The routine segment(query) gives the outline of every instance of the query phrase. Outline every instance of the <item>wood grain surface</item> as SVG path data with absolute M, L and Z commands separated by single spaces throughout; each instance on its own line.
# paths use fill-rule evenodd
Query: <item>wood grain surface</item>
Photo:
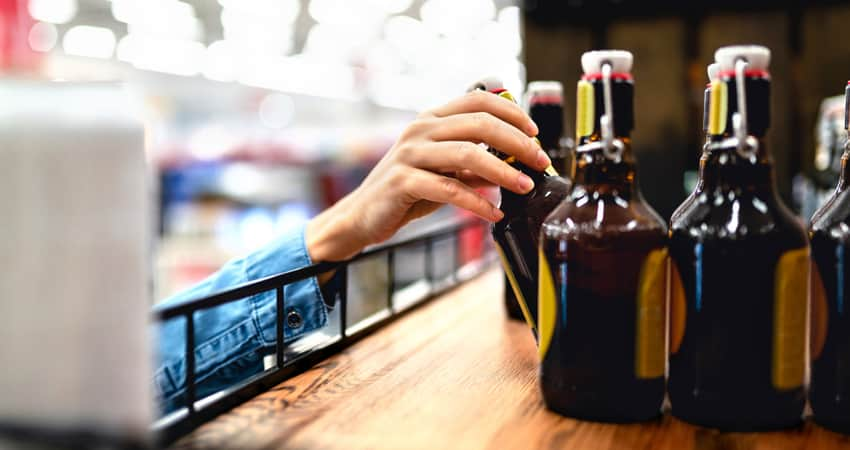
M 793 449 L 850 448 L 850 439 L 809 423 L 797 430 L 767 433 L 723 433 L 693 426 L 667 416 L 656 422 L 630 425 L 616 425 L 579 421 L 562 417 L 545 410 L 537 385 L 536 345 L 526 325 L 506 320 L 501 301 L 501 272 L 493 269 L 438 298 L 326 361 L 208 423 L 176 443 L 175 448 L 426 449 L 584 449 L 588 448 L 701 449 Z

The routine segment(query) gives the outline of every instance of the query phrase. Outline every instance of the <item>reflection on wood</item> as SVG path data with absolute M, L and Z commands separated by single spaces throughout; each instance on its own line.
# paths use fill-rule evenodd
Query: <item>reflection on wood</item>
M 850 446 L 850 439 L 809 424 L 798 430 L 772 433 L 722 433 L 692 426 L 666 416 L 658 422 L 630 425 L 615 425 L 578 421 L 559 416 L 545 410 L 537 386 L 537 364 L 533 338 L 525 325 L 505 318 L 501 300 L 501 271 L 492 269 L 328 360 L 209 423 L 174 445 L 179 448 L 366 448 L 407 449 L 414 448 L 511 449 L 657 448 L 666 449 L 772 449 L 835 448 Z

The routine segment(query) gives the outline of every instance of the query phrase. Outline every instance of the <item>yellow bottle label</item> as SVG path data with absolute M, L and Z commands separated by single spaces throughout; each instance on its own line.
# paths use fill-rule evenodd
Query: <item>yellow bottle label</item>
M 538 307 L 539 357 L 542 362 L 550 345 L 554 332 L 557 313 L 557 302 L 555 294 L 555 288 L 549 264 L 542 248 L 539 252 L 539 270 Z
M 510 283 L 510 287 L 513 291 L 521 309 L 524 318 L 529 326 L 533 329 L 535 329 L 535 323 L 530 313 L 525 299 L 513 272 L 508 262 L 503 250 L 499 244 L 495 242 L 495 246 L 499 255 L 504 271 Z
M 805 358 L 807 297 L 807 287 L 809 263 L 809 249 L 806 247 L 785 252 L 781 257 L 776 268 L 774 286 L 774 309 L 772 371 L 772 383 L 775 388 L 781 390 L 796 388 L 803 384 L 806 364 Z
M 635 356 L 635 373 L 638 378 L 656 378 L 664 375 L 665 363 L 665 298 L 667 283 L 667 249 L 655 249 L 648 254 L 643 263 L 639 277 L 637 294 Z
M 551 176 L 559 176 L 559 174 L 555 168 L 550 164 L 544 171 L 545 171 L 545 173 Z M 542 148 L 542 144 L 541 143 L 537 137 L 533 137 L 534 141 L 536 142 L 538 146 Z
M 592 135 L 595 122 L 594 110 L 595 104 L 594 87 L 589 81 L 582 80 L 577 83 L 577 92 L 576 103 L 577 107 L 576 118 L 576 138 L 577 140 L 584 136 Z
M 812 259 L 810 262 L 810 278 L 809 285 L 811 302 L 810 323 L 810 357 L 812 361 L 818 359 L 825 343 L 828 326 L 828 314 L 825 290 L 818 266 Z
M 667 264 L 669 277 L 670 301 L 670 337 L 669 350 L 670 354 L 674 354 L 678 352 L 683 339 L 686 327 L 687 307 L 685 294 L 682 280 L 676 264 L 672 259 L 668 257 Z
M 715 81 L 711 83 L 709 113 L 709 133 L 713 135 L 722 135 L 726 128 L 727 112 L 727 97 L 728 93 L 726 83 L 722 81 Z
M 514 103 L 517 103 L 516 100 L 509 91 L 505 90 L 500 92 L 497 95 Z

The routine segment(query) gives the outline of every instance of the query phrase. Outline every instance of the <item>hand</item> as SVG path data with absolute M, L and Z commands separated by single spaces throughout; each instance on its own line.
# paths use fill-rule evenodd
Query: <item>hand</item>
M 508 100 L 484 91 L 474 91 L 447 104 L 423 113 L 407 127 L 395 144 L 378 163 L 359 187 L 308 223 L 305 235 L 306 245 L 313 261 L 331 261 L 347 259 L 368 245 L 386 240 L 405 224 L 432 212 L 444 204 L 451 204 L 470 211 L 486 220 L 497 221 L 503 217 L 502 212 L 473 188 L 488 185 L 498 185 L 520 194 L 529 192 L 533 187 L 533 181 L 477 144 L 485 143 L 515 157 L 530 167 L 543 170 L 551 163 L 548 156 L 531 137 L 537 134 L 538 128 L 519 106 Z

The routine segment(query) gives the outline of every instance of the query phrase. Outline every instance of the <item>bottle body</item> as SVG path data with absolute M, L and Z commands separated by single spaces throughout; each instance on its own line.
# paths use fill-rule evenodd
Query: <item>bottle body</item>
M 527 194 L 519 195 L 501 188 L 501 199 L 499 207 L 504 213 L 503 219 L 492 226 L 492 234 L 503 261 L 503 267 L 511 286 L 506 286 L 506 290 L 511 289 L 513 296 L 505 295 L 505 306 L 509 317 L 520 320 L 525 319 L 533 329 L 537 315 L 537 282 L 538 264 L 537 251 L 541 225 L 550 212 L 567 196 L 571 184 L 562 177 L 544 173 L 535 173 L 531 175 L 535 183 L 533 190 Z M 522 312 L 525 308 L 527 315 Z
M 671 222 L 669 249 L 671 257 L 669 391 L 673 415 L 690 422 L 727 430 L 768 430 L 794 426 L 800 422 L 804 404 L 806 285 L 809 255 L 806 235 L 801 225 L 782 203 L 775 191 L 772 164 L 766 153 L 746 157 L 739 154 L 735 144 L 710 146 L 701 164 L 701 179 L 693 199 Z
M 850 235 L 847 231 L 850 224 L 850 195 L 844 183 L 840 182 L 838 188 L 813 218 L 809 234 L 811 239 L 812 262 L 810 278 L 811 318 L 811 376 L 809 394 L 814 420 L 820 424 L 835 431 L 850 433 L 850 312 L 846 303 L 850 265 L 846 259 L 850 252 Z
M 540 382 L 544 400 L 548 408 L 566 416 L 609 422 L 632 422 L 652 419 L 659 415 L 664 393 L 665 352 L 664 348 L 666 265 L 666 228 L 658 215 L 647 205 L 634 184 L 634 166 L 629 156 L 618 162 L 610 161 L 599 151 L 577 154 L 577 174 L 571 195 L 546 219 L 541 232 L 540 257 Z M 620 181 L 613 183 L 594 178 L 611 176 Z
M 511 319 L 521 321 L 525 320 L 524 314 L 515 293 L 510 279 L 506 272 L 503 277 L 504 293 L 504 305 L 507 316 Z

